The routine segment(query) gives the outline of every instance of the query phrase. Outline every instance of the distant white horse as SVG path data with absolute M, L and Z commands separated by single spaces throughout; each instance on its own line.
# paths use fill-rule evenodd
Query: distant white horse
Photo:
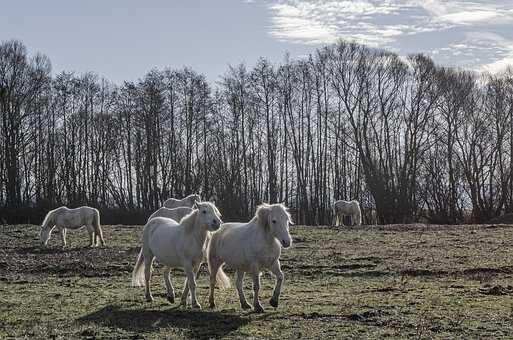
M 216 281 L 223 287 L 229 287 L 231 283 L 221 267 L 225 263 L 236 270 L 236 287 L 242 309 L 247 309 L 251 308 L 245 298 L 242 288 L 243 280 L 245 273 L 250 273 L 253 279 L 254 300 L 253 307 L 256 312 L 264 312 L 258 297 L 260 286 L 260 273 L 268 268 L 276 277 L 276 283 L 270 305 L 277 308 L 284 276 L 281 270 L 279 258 L 281 253 L 281 247 L 288 248 L 292 242 L 289 232 L 289 225 L 293 224 L 285 206 L 281 204 L 263 204 L 258 207 L 254 218 L 247 223 L 223 223 L 221 230 L 213 234 L 208 247 L 207 252 L 210 275 L 210 295 L 209 300 L 211 309 L 215 307 L 214 292 Z
M 169 198 L 164 202 L 163 207 L 169 208 L 169 209 L 173 208 L 182 207 L 188 207 L 192 208 L 195 202 L 199 202 L 201 199 L 199 195 L 197 194 L 192 194 L 182 199 Z
M 333 222 L 332 224 L 336 226 L 340 223 L 344 226 L 344 216 L 351 216 L 353 225 L 361 225 L 362 222 L 360 205 L 359 205 L 358 201 L 354 200 L 350 201 L 340 200 L 334 203 L 332 207 L 333 213 Z
M 188 293 L 190 289 L 193 308 L 201 308 L 196 297 L 196 282 L 195 277 L 203 260 L 205 255 L 208 232 L 218 230 L 221 223 L 220 214 L 215 205 L 209 202 L 197 202 L 193 211 L 178 222 L 168 218 L 158 217 L 151 219 L 145 226 L 143 232 L 143 244 L 132 274 L 132 285 L 137 286 L 146 286 L 145 295 L 147 301 L 153 301 L 150 289 L 151 270 L 154 258 L 165 266 L 164 276 L 168 300 L 173 304 L 175 297 L 174 290 L 170 278 L 171 268 L 183 268 L 187 277 L 185 282 L 183 294 L 181 298 L 181 304 L 185 306 Z
M 151 215 L 148 219 L 148 221 L 156 217 L 161 217 L 170 218 L 176 221 L 179 221 L 185 216 L 193 211 L 193 209 L 188 207 L 180 207 L 171 209 L 163 207 L 161 207 Z
M 78 229 L 84 226 L 86 227 L 89 234 L 90 242 L 89 246 L 96 246 L 99 240 L 104 247 L 105 243 L 100 224 L 100 218 L 99 211 L 93 207 L 83 206 L 78 208 L 72 209 L 63 206 L 48 212 L 42 224 L 40 234 L 41 242 L 46 246 L 50 238 L 52 232 L 56 227 L 60 232 L 63 244 L 63 247 L 67 245 L 66 240 L 66 229 Z

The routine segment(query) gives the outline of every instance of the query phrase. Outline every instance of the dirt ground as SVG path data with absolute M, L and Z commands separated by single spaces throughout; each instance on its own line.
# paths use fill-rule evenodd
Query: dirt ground
M 157 265 L 152 283 L 155 299 L 153 303 L 144 302 L 143 289 L 130 287 L 130 274 L 138 251 L 142 226 L 108 225 L 104 227 L 107 248 L 85 248 L 88 238 L 85 230 L 68 232 L 68 248 L 61 249 L 59 235 L 53 235 L 48 248 L 39 246 L 39 227 L 31 225 L 0 226 L 0 338 L 17 337 L 44 338 L 250 338 L 255 339 L 326 338 L 507 338 L 513 336 L 513 225 L 426 226 L 421 225 L 364 226 L 356 228 L 337 228 L 292 226 L 293 246 L 282 253 L 282 268 L 286 276 L 279 307 L 275 309 L 268 305 L 275 279 L 268 272 L 262 276 L 261 300 L 266 312 L 262 314 L 241 311 L 235 289 L 217 290 L 217 309 L 208 310 L 208 280 L 205 266 L 198 280 L 198 299 L 205 309 L 197 311 L 177 307 L 184 280 L 181 270 L 172 271 L 172 280 L 178 295 L 177 304 L 167 303 L 161 268 Z M 246 294 L 249 301 L 252 295 L 250 279 L 246 278 Z

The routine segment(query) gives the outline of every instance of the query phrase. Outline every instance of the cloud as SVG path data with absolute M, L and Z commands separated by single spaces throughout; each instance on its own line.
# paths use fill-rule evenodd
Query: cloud
M 290 40 L 294 42 L 308 43 L 312 43 L 316 44 L 321 43 L 333 43 L 336 39 L 336 28 L 318 21 L 314 18 L 310 18 L 303 10 L 295 6 L 284 4 L 271 5 L 270 9 L 274 11 L 274 15 L 271 19 L 273 26 L 270 31 L 270 34 L 274 37 L 283 40 Z
M 275 39 L 301 43 L 310 44 L 331 43 L 340 38 L 359 41 L 367 44 L 376 45 L 386 42 L 392 41 L 392 37 L 402 35 L 404 30 L 408 30 L 410 26 L 402 25 L 376 24 L 371 21 L 376 16 L 394 16 L 402 9 L 391 1 L 370 1 L 366 0 L 344 1 L 287 0 L 276 3 L 268 3 L 268 8 L 271 13 L 271 25 L 269 32 Z
M 375 47 L 387 48 L 403 54 L 422 52 L 430 54 L 436 61 L 458 66 L 469 67 L 482 70 L 485 65 L 490 69 L 496 69 L 504 64 L 510 63 L 513 56 L 513 33 L 511 29 L 513 22 L 513 9 L 500 0 L 469 0 L 361 0 L 347 1 L 325 0 L 264 0 L 270 15 L 270 24 L 267 32 L 276 40 L 302 44 L 328 44 L 340 39 L 359 42 Z
M 493 20 L 502 15 L 498 12 L 492 11 L 481 10 L 479 11 L 462 11 L 444 15 L 439 18 L 439 19 L 453 23 L 458 24 L 471 24 L 479 22 L 484 22 L 489 20 Z

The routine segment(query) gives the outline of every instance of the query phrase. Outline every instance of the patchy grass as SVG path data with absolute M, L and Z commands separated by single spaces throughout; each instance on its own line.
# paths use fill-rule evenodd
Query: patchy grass
M 85 230 L 68 232 L 69 248 L 61 250 L 59 235 L 53 235 L 49 248 L 42 248 L 38 242 L 38 226 L 0 226 L 0 337 L 63 338 L 248 338 L 382 338 L 386 337 L 447 338 L 492 338 L 509 337 L 513 332 L 513 227 L 504 225 L 492 226 L 435 226 L 415 225 L 367 226 L 355 228 L 292 227 L 294 241 L 292 248 L 283 252 L 282 267 L 285 273 L 285 282 L 279 308 L 275 310 L 268 303 L 275 280 L 270 274 L 263 274 L 261 296 L 266 313 L 256 314 L 240 310 L 234 289 L 217 290 L 217 309 L 196 311 L 180 308 L 167 302 L 161 268 L 157 265 L 153 281 L 155 303 L 144 302 L 143 289 L 130 287 L 130 274 L 139 248 L 140 226 L 103 226 L 108 247 L 95 249 L 85 248 L 88 239 Z M 199 278 L 198 298 L 205 308 L 208 304 L 208 281 L 204 267 Z M 177 291 L 183 287 L 184 277 L 180 269 L 172 272 L 172 280 Z M 250 279 L 246 278 L 246 296 L 251 297 Z

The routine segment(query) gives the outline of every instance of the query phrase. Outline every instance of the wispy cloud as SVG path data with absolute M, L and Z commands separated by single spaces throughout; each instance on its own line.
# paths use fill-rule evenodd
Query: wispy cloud
M 436 60 L 449 64 L 482 70 L 486 68 L 496 70 L 502 66 L 511 62 L 513 57 L 513 9 L 503 1 L 495 0 L 453 1 L 431 0 L 362 0 L 346 1 L 324 0 L 285 0 L 275 1 L 267 0 L 266 5 L 270 13 L 270 21 L 269 34 L 277 40 L 305 44 L 318 44 L 331 43 L 339 39 L 353 40 L 373 46 L 393 49 L 399 53 L 425 52 L 432 55 Z
M 272 36 L 281 40 L 287 40 L 299 43 L 330 43 L 339 38 L 353 39 L 376 46 L 381 38 L 390 41 L 390 37 L 402 34 L 402 30 L 408 26 L 386 25 L 379 25 L 372 23 L 373 16 L 396 15 L 401 8 L 389 1 L 377 1 L 371 2 L 366 0 L 346 1 L 337 1 L 291 0 L 274 3 L 269 3 L 268 7 L 271 12 L 271 26 L 269 31 Z
M 336 27 L 331 26 L 314 17 L 308 15 L 308 10 L 293 5 L 282 3 L 284 4 L 275 4 L 269 7 L 274 13 L 272 20 L 273 26 L 270 30 L 271 35 L 282 40 L 290 40 L 294 42 L 314 44 L 323 43 L 329 43 L 334 42 L 337 38 L 337 31 Z

